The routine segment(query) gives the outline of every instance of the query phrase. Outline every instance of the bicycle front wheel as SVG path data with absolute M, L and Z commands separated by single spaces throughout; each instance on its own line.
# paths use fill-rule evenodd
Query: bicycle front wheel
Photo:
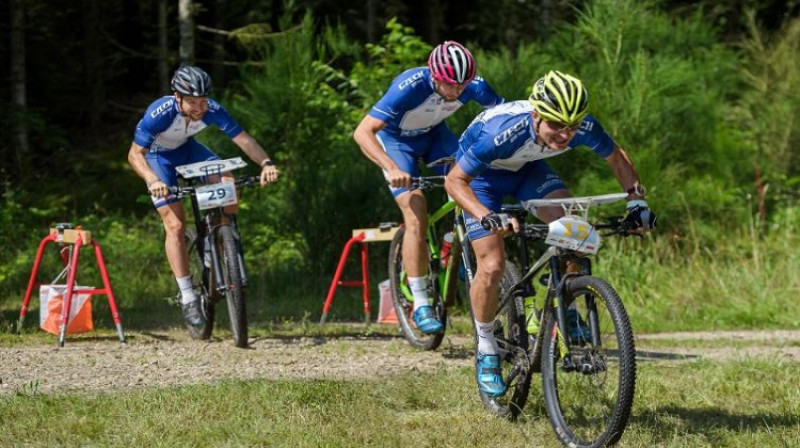
M 186 326 L 192 339 L 197 339 L 206 340 L 210 338 L 213 330 L 215 315 L 215 306 L 209 294 L 209 270 L 205 268 L 203 259 L 197 250 L 197 233 L 195 229 L 187 229 L 185 233 L 185 240 L 189 255 L 190 272 L 192 276 L 193 286 L 195 293 L 200 300 L 205 320 L 205 324 L 199 327 L 192 326 L 187 324 Z
M 227 287 L 224 292 L 228 308 L 233 341 L 236 347 L 245 348 L 248 344 L 248 330 L 243 286 L 238 252 L 233 227 L 224 225 L 217 228 L 217 241 L 220 248 L 222 271 L 222 279 Z
M 549 420 L 562 442 L 572 447 L 593 448 L 612 445 L 619 441 L 630 417 L 635 387 L 636 366 L 634 340 L 630 322 L 621 300 L 615 290 L 604 280 L 591 276 L 580 276 L 570 282 L 565 291 L 564 303 L 577 311 L 577 315 L 569 313 L 567 327 L 570 334 L 562 335 L 551 312 L 545 320 L 545 338 L 543 342 L 542 369 L 544 399 Z
M 431 334 L 424 334 L 419 330 L 413 320 L 413 298 L 407 282 L 407 275 L 404 267 L 402 255 L 402 245 L 406 227 L 400 227 L 393 238 L 389 251 L 389 278 L 393 304 L 401 332 L 404 337 L 413 347 L 423 350 L 434 350 L 440 346 L 444 336 L 444 331 Z M 446 329 L 447 317 L 447 310 L 443 302 L 438 286 L 438 279 L 429 266 L 428 273 L 428 282 L 431 293 L 430 297 L 431 303 L 438 318 Z
M 504 381 L 508 388 L 505 395 L 498 397 L 491 396 L 479 391 L 484 407 L 501 417 L 514 419 L 520 414 L 526 403 L 529 393 L 532 372 L 528 347 L 528 339 L 523 298 L 516 294 L 504 303 L 500 304 L 495 321 L 495 336 L 500 350 L 502 375 Z M 500 298 L 503 298 L 508 290 L 520 281 L 521 277 L 517 266 L 507 260 L 500 286 Z M 476 347 L 477 351 L 477 331 L 475 331 Z

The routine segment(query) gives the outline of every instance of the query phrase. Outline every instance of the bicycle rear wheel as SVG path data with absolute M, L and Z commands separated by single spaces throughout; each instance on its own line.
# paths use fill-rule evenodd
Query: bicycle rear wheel
M 530 357 L 528 351 L 528 339 L 523 298 L 515 293 L 497 312 L 495 323 L 495 337 L 500 349 L 502 374 L 504 381 L 508 388 L 505 395 L 498 397 L 493 397 L 479 391 L 482 402 L 486 408 L 500 417 L 514 419 L 520 414 L 526 403 L 529 393 L 532 372 L 530 366 Z M 501 300 L 509 289 L 519 282 L 521 278 L 518 267 L 510 261 L 506 261 L 503 277 L 500 286 L 500 296 Z M 475 331 L 476 351 L 477 349 L 477 331 Z
M 423 350 L 434 350 L 440 346 L 444 336 L 444 331 L 431 334 L 424 334 L 418 329 L 412 318 L 413 312 L 413 299 L 407 281 L 407 276 L 404 268 L 402 256 L 402 245 L 406 227 L 400 226 L 390 245 L 389 254 L 389 278 L 393 304 L 401 332 L 404 337 L 413 347 Z M 443 302 L 439 288 L 437 276 L 429 266 L 428 273 L 428 282 L 431 293 L 430 299 L 436 315 L 445 328 L 447 323 L 447 310 Z
M 248 330 L 244 294 L 238 252 L 233 228 L 227 224 L 217 227 L 217 236 L 216 240 L 219 247 L 218 252 L 221 256 L 222 274 L 224 283 L 227 287 L 224 293 L 227 302 L 233 341 L 236 347 L 245 348 L 248 344 Z
M 203 261 L 197 250 L 197 233 L 195 229 L 187 229 L 185 233 L 185 240 L 189 255 L 190 272 L 192 276 L 194 290 L 196 295 L 200 298 L 205 321 L 203 326 L 197 327 L 187 324 L 186 326 L 192 339 L 197 339 L 206 340 L 210 338 L 213 330 L 215 315 L 215 309 L 214 302 L 210 299 L 208 284 L 209 284 L 208 271 L 205 267 Z
M 543 340 L 542 369 L 544 399 L 549 420 L 563 443 L 573 447 L 592 448 L 612 445 L 619 441 L 630 417 L 634 394 L 636 369 L 634 339 L 629 319 L 620 298 L 613 288 L 604 280 L 591 276 L 581 276 L 572 280 L 566 289 L 564 300 L 565 304 L 575 303 L 575 308 L 594 336 L 589 339 L 598 340 L 597 344 L 583 338 L 560 334 L 556 329 L 556 321 L 551 313 L 545 320 L 545 335 L 550 335 Z M 569 356 L 561 356 L 568 351 Z

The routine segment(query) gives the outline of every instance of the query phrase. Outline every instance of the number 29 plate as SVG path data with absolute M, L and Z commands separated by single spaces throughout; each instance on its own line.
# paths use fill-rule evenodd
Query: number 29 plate
M 237 203 L 237 198 L 235 188 L 235 184 L 230 182 L 220 183 L 202 186 L 196 188 L 196 196 L 198 201 L 198 205 L 201 210 L 231 205 Z

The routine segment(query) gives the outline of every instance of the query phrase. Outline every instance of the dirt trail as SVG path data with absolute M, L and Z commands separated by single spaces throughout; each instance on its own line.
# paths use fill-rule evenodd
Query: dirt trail
M 33 388 L 39 393 L 74 391 L 85 393 L 219 381 L 229 379 L 285 378 L 330 379 L 352 379 L 401 374 L 410 370 L 455 369 L 472 366 L 472 343 L 469 337 L 451 336 L 434 352 L 416 352 L 400 337 L 272 338 L 251 339 L 250 349 L 236 349 L 227 341 L 218 340 L 210 342 L 191 341 L 182 331 L 128 334 L 129 342 L 125 346 L 112 337 L 99 339 L 69 338 L 64 348 L 57 348 L 55 338 L 47 345 L 23 345 L 0 348 L 0 396 Z M 701 357 L 716 359 L 736 359 L 746 357 L 776 357 L 793 362 L 800 362 L 800 331 L 760 331 L 756 332 L 678 333 L 636 336 L 640 359 L 676 361 Z M 710 340 L 730 340 L 732 347 L 723 347 L 723 343 L 717 342 L 707 349 L 702 341 Z M 665 341 L 675 341 L 664 348 Z

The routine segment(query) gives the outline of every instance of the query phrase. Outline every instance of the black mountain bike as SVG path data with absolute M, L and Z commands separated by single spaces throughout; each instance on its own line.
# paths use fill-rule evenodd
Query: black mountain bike
M 629 419 L 634 397 L 636 370 L 634 339 L 630 322 L 620 297 L 608 282 L 592 275 L 589 256 L 596 254 L 600 246 L 600 230 L 605 230 L 606 234 L 629 235 L 632 229 L 619 217 L 612 217 L 601 223 L 589 223 L 587 216 L 590 206 L 618 201 L 628 196 L 623 193 L 597 196 L 528 201 L 527 206 L 562 206 L 567 216 L 547 225 L 522 223 L 528 211 L 521 205 L 504 206 L 502 212 L 516 216 L 522 225 L 516 238 L 520 268 L 509 260 L 501 282 L 495 333 L 500 349 L 503 377 L 508 389 L 504 396 L 493 397 L 480 393 L 485 407 L 500 416 L 514 418 L 522 411 L 528 397 L 532 374 L 540 371 L 547 414 L 557 436 L 566 446 L 590 448 L 612 445 L 620 439 Z M 531 304 L 537 282 L 547 290 L 541 303 L 528 313 L 534 313 L 540 326 L 537 334 L 529 336 L 526 326 L 526 297 Z M 529 242 L 543 241 L 548 247 L 537 259 L 531 257 Z
M 238 202 L 235 187 L 255 187 L 260 179 L 256 176 L 243 176 L 232 182 L 220 182 L 220 176 L 224 173 L 246 166 L 246 162 L 238 158 L 202 162 L 176 167 L 178 174 L 188 183 L 210 179 L 215 182 L 209 185 L 172 187 L 171 191 L 179 198 L 190 196 L 195 228 L 186 230 L 186 241 L 190 256 L 190 268 L 193 278 L 195 291 L 200 299 L 206 321 L 202 327 L 186 326 L 193 339 L 210 339 L 214 325 L 216 304 L 224 298 L 227 303 L 234 346 L 243 348 L 248 346 L 248 328 L 244 292 L 247 282 L 242 246 L 234 215 L 225 213 L 224 207 Z

